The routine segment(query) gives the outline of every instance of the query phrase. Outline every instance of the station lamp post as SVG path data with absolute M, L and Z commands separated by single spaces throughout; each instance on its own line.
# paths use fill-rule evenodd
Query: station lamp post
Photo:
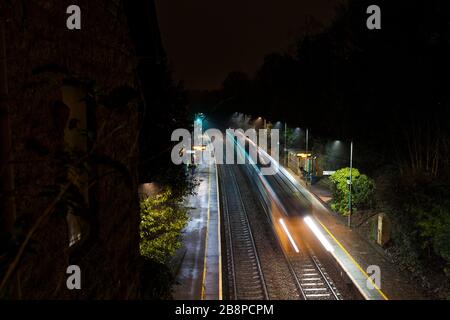
M 352 206 L 352 171 L 353 145 L 353 141 L 351 141 L 350 148 L 350 171 L 348 183 L 349 185 L 349 200 L 348 205 L 349 209 L 348 222 L 348 226 L 350 229 L 351 225 Z
M 306 159 L 308 166 L 308 168 L 307 183 L 309 179 L 310 185 L 312 181 L 311 172 L 311 162 L 313 160 L 307 157 Z M 307 127 L 306 132 L 306 154 L 308 154 L 309 140 L 309 131 Z
M 287 139 L 287 123 L 285 120 L 284 137 L 284 150 L 285 164 L 286 168 L 288 165 L 288 156 Z
M 309 140 L 308 142 L 309 138 L 309 131 L 310 130 L 306 129 L 306 153 L 308 153 L 308 144 Z

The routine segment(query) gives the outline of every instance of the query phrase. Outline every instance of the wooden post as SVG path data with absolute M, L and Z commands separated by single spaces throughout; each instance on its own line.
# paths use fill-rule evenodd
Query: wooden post
M 390 223 L 388 218 L 384 213 L 380 213 L 379 215 L 378 213 L 377 226 L 377 243 L 381 246 L 383 247 L 390 239 L 390 234 L 391 230 Z
M 63 101 L 70 109 L 69 119 L 64 132 L 64 138 L 66 145 L 67 151 L 72 152 L 76 154 L 79 153 L 83 154 L 87 152 L 87 139 L 84 133 L 87 129 L 87 106 L 84 100 L 86 93 L 84 89 L 79 85 L 67 84 L 62 86 L 62 93 Z M 81 221 L 79 217 L 72 212 L 68 212 L 66 218 L 69 231 L 69 247 L 81 240 L 82 234 Z M 76 177 L 76 184 L 80 189 L 85 201 L 88 202 L 88 178 L 87 174 L 82 174 Z M 75 177 L 69 177 L 69 179 L 73 179 Z

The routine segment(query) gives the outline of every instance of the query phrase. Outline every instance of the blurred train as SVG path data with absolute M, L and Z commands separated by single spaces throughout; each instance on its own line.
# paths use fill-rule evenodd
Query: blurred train
M 246 164 L 242 166 L 250 179 L 257 188 L 259 192 L 260 199 L 266 210 L 273 214 L 275 210 L 277 215 L 281 215 L 284 219 L 303 217 L 310 214 L 312 210 L 312 205 L 298 189 L 291 182 L 285 169 L 280 166 L 278 162 L 262 149 L 255 145 L 255 143 L 241 133 L 235 132 L 241 135 L 241 139 L 237 139 L 236 135 L 232 138 L 237 155 L 246 159 Z M 260 172 L 262 168 L 271 166 L 272 165 L 277 168 L 276 173 L 272 175 L 264 175 Z M 250 152 L 251 145 L 256 149 L 257 159 L 253 158 L 254 153 Z M 245 141 L 244 145 L 241 141 Z

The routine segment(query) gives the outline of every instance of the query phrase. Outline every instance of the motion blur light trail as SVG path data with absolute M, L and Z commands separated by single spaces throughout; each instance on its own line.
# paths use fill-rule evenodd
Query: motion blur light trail
M 304 218 L 304 220 L 305 222 L 314 234 L 324 247 L 327 251 L 332 252 L 334 251 L 334 249 L 328 241 L 312 219 L 312 218 L 308 216 Z
M 305 223 L 328 252 L 333 252 L 334 250 L 333 246 L 330 243 L 325 237 L 316 224 L 310 216 L 306 216 L 304 220 Z M 280 200 L 267 182 L 264 176 L 260 175 L 259 168 L 254 164 L 256 161 L 256 159 L 252 159 L 243 147 L 236 142 L 236 145 L 245 156 L 245 157 L 249 159 L 253 165 L 263 183 L 263 184 L 270 195 L 275 202 L 286 212 L 286 210 L 282 204 Z M 257 149 L 259 155 L 270 161 L 275 163 L 277 170 L 283 174 L 294 186 L 296 183 L 295 179 L 291 176 L 287 170 L 280 166 L 278 162 L 274 159 L 266 152 L 257 146 L 254 142 L 249 139 L 245 137 L 249 143 L 252 143 Z M 296 252 L 299 252 L 297 247 L 291 235 L 288 230 L 284 221 L 281 217 L 279 221 L 283 229 Z
M 280 217 L 279 221 L 282 226 L 282 227 L 286 234 L 294 249 L 298 254 L 299 252 L 299 250 L 296 244 L 286 226 L 283 219 L 281 218 Z

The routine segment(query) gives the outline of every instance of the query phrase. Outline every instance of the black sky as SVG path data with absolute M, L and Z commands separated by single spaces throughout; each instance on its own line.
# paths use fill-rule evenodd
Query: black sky
M 305 21 L 311 16 L 322 24 L 326 24 L 334 17 L 335 7 L 344 0 L 191 0 L 156 0 L 159 22 L 165 48 L 174 72 L 175 80 L 182 80 L 188 89 L 212 89 L 219 88 L 224 78 L 229 72 L 238 70 L 253 73 L 262 62 L 264 55 L 271 52 L 278 52 L 288 50 L 296 38 L 305 28 Z

